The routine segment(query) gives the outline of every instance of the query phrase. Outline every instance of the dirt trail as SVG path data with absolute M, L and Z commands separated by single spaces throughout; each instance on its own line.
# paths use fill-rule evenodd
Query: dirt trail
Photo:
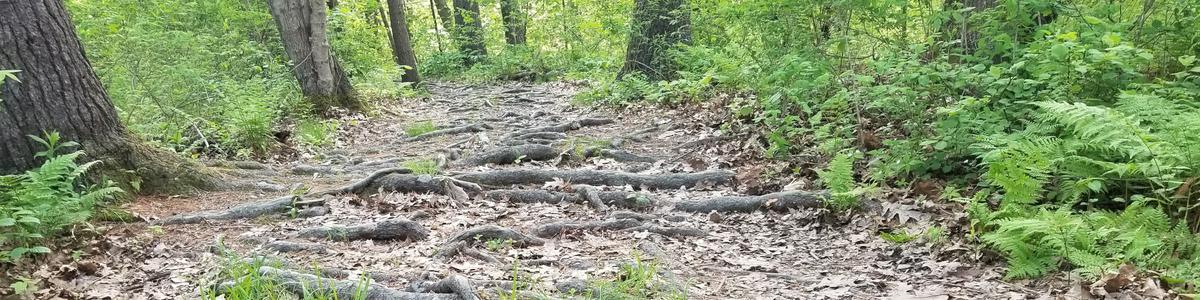
M 831 221 L 815 207 L 821 191 L 795 191 L 761 197 L 740 197 L 734 177 L 745 167 L 709 150 L 721 143 L 737 145 L 743 141 L 712 139 L 718 132 L 692 113 L 653 109 L 617 112 L 581 108 L 568 103 L 576 88 L 564 83 L 473 86 L 434 83 L 429 100 L 415 100 L 379 107 L 380 115 L 346 123 L 335 147 L 323 154 L 278 164 L 217 163 L 242 190 L 177 198 L 140 199 L 129 208 L 152 221 L 110 227 L 104 254 L 94 257 L 106 268 L 71 282 L 84 295 L 117 299 L 198 299 L 202 290 L 221 283 L 214 276 L 230 254 L 241 257 L 268 256 L 285 261 L 287 266 L 263 272 L 321 273 L 336 280 L 367 274 L 382 288 L 430 299 L 470 298 L 469 292 L 453 289 L 448 278 L 463 279 L 483 299 L 497 299 L 495 289 L 511 290 L 515 281 L 524 295 L 569 298 L 571 288 L 605 295 L 595 282 L 618 279 L 622 266 L 635 262 L 656 267 L 652 297 L 683 296 L 690 299 L 867 299 L 879 298 L 962 299 L 1027 298 L 1044 292 L 1002 282 L 998 268 L 960 260 L 975 250 L 886 243 L 876 233 L 884 217 L 869 214 Z M 446 165 L 439 174 L 412 174 L 398 164 L 420 158 Z M 444 129 L 435 136 L 409 138 L 404 128 L 427 119 Z M 232 211 L 227 208 L 252 203 Z

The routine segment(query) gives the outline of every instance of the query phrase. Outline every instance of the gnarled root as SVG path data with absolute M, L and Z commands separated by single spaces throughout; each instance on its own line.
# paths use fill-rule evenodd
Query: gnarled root
M 300 202 L 300 197 L 294 196 L 286 196 L 263 202 L 255 202 L 242 204 L 225 210 L 207 211 L 173 216 L 155 223 L 164 225 L 179 224 L 190 224 L 213 220 L 229 220 L 255 218 L 263 215 L 274 214 L 281 214 L 290 212 L 294 209 L 300 209 L 305 207 L 318 206 L 325 204 L 321 200 Z
M 522 161 L 542 161 L 556 159 L 561 153 L 560 151 L 551 146 L 539 144 L 523 144 L 519 145 L 497 148 L 464 159 L 457 164 L 463 166 L 477 166 L 489 164 L 495 164 L 500 165 L 518 163 Z
M 438 250 L 437 255 L 441 257 L 450 257 L 462 253 L 462 250 L 481 242 L 492 240 L 509 241 L 513 247 L 525 247 L 542 245 L 546 242 L 541 238 L 529 236 L 514 230 L 493 225 L 482 225 L 470 228 L 455 235 L 444 243 L 442 247 Z
M 352 194 L 360 194 L 368 190 L 367 187 L 384 176 L 394 174 L 411 174 L 412 170 L 405 168 L 389 168 L 376 171 L 364 179 L 347 186 L 314 193 L 313 195 L 319 196 L 324 195 Z
M 461 294 L 421 293 L 405 292 L 389 288 L 380 284 L 370 283 L 365 285 L 357 280 L 337 280 L 299 272 L 264 266 L 258 269 L 259 276 L 271 278 L 274 282 L 287 291 L 301 297 L 308 294 L 336 296 L 337 299 L 401 300 L 453 300 L 462 299 Z M 365 298 L 358 297 L 365 294 Z
M 739 212 L 746 213 L 758 210 L 767 210 L 781 212 L 786 212 L 791 209 L 812 208 L 820 207 L 828 196 L 828 192 L 798 191 L 787 191 L 758 196 L 732 196 L 718 197 L 697 201 L 686 201 L 674 203 L 674 210 L 689 212 Z
M 472 124 L 456 127 L 436 130 L 403 139 L 404 141 L 409 142 L 419 141 L 445 135 L 481 132 L 492 128 L 490 125 L 484 123 Z
M 595 208 L 602 209 L 609 205 L 633 209 L 638 209 L 653 206 L 655 202 L 645 194 L 619 191 L 589 191 L 585 193 L 595 193 L 596 199 L 589 199 L 580 193 L 555 192 L 542 190 L 529 190 L 513 189 L 511 190 L 492 190 L 484 193 L 484 198 L 495 201 L 501 201 L 513 203 L 575 203 L 588 204 Z M 598 198 L 601 205 L 596 204 Z
M 419 224 L 415 222 L 403 219 L 392 219 L 383 221 L 377 223 L 346 227 L 338 226 L 325 226 L 306 229 L 301 231 L 298 236 L 302 238 L 309 238 L 324 239 L 336 241 L 345 241 L 369 239 L 374 240 L 424 240 L 429 236 L 430 231 Z
M 655 174 L 651 175 L 611 171 L 589 170 L 543 170 L 523 169 L 521 170 L 502 170 L 458 175 L 454 178 L 484 185 L 500 186 L 526 184 L 540 184 L 552 181 L 558 178 L 564 181 L 579 184 L 613 186 L 622 186 L 629 185 L 636 188 L 653 189 L 676 189 L 682 187 L 693 188 L 704 185 L 719 185 L 729 183 L 733 177 L 734 172 L 723 170 L 716 170 L 692 173 Z

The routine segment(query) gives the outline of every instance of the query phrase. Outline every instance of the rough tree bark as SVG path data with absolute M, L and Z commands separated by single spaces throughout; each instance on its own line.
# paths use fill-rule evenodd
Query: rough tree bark
M 433 5 L 436 9 L 436 16 L 441 23 L 442 28 L 448 32 L 453 32 L 454 21 L 452 9 L 447 5 L 446 0 L 432 0 Z
M 415 83 L 421 80 L 417 67 L 417 63 L 410 39 L 410 35 L 406 18 L 405 5 L 403 0 L 387 0 L 389 9 L 392 45 L 393 54 L 396 61 L 405 71 L 401 79 L 404 82 L 410 82 Z
M 520 0 L 500 0 L 500 10 L 505 29 L 505 40 L 508 45 L 524 45 L 526 42 L 526 17 L 521 7 Z
M 635 9 L 632 16 L 631 31 L 624 65 L 620 71 L 619 78 L 634 73 L 640 73 L 652 80 L 662 80 L 673 79 L 676 75 L 677 67 L 670 57 L 668 51 L 677 44 L 690 44 L 691 38 L 690 13 L 688 9 L 686 0 L 637 0 Z
M 326 112 L 333 107 L 340 107 L 355 110 L 360 109 L 361 105 L 354 96 L 354 92 L 346 74 L 333 52 L 326 33 L 326 21 L 325 0 L 268 0 L 269 9 L 274 18 L 286 51 L 293 64 L 293 72 L 299 82 L 302 92 L 319 112 Z
M 476 62 L 481 58 L 487 56 L 479 6 L 475 0 L 453 0 L 455 11 L 454 17 L 456 25 L 454 32 L 455 39 L 461 53 L 468 58 L 466 64 L 472 64 Z
M 0 174 L 12 174 L 36 167 L 41 163 L 33 155 L 43 149 L 31 141 L 28 135 L 41 136 L 43 132 L 58 131 L 65 140 L 78 141 L 90 159 L 102 160 L 102 164 L 93 169 L 93 174 L 126 183 L 132 180 L 141 180 L 142 192 L 174 193 L 216 187 L 215 175 L 199 166 L 181 159 L 174 155 L 145 145 L 121 124 L 114 107 L 87 59 L 61 0 L 24 0 L 20 1 L 0 1 L 0 69 L 21 70 L 20 81 L 7 81 L 0 88 Z

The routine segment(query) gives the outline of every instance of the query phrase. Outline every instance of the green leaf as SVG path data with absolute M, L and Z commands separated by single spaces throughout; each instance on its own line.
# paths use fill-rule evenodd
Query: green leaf
M 1196 61 L 1196 56 L 1188 55 L 1184 56 L 1178 57 L 1178 61 L 1185 67 L 1190 66 Z
M 17 222 L 21 223 L 30 224 L 39 224 L 41 223 L 39 219 L 35 217 L 29 216 L 25 216 L 17 220 Z
M 6 227 L 15 225 L 16 221 L 14 218 L 10 218 L 6 217 L 7 218 L 0 218 L 0 227 Z
M 1119 45 L 1121 41 L 1121 37 L 1115 33 L 1109 32 L 1110 33 L 1105 33 L 1102 37 L 1102 41 L 1107 45 L 1111 47 Z
M 35 253 L 44 254 L 52 252 L 50 251 L 52 250 L 47 247 L 41 246 L 37 246 L 35 247 L 29 248 L 28 253 Z
M 1100 180 L 1094 180 L 1087 183 L 1087 187 L 1093 191 L 1096 192 L 1101 192 L 1103 188 L 1103 184 Z
M 1060 44 L 1055 44 L 1051 49 L 1051 54 L 1056 58 L 1064 58 L 1067 54 L 1069 50 L 1067 46 L 1065 44 L 1059 43 Z

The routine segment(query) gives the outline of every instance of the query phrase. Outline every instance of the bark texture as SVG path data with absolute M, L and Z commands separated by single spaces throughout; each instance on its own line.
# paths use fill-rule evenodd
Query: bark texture
M 454 21 L 453 12 L 446 2 L 448 0 L 431 0 L 433 5 L 436 10 L 437 17 L 441 24 L 442 28 L 448 32 L 454 32 Z
M 411 44 L 410 33 L 406 19 L 406 13 L 404 0 L 387 0 L 389 9 L 391 34 L 393 55 L 398 65 L 405 70 L 400 81 L 416 83 L 421 81 L 417 66 L 416 56 Z
M 353 90 L 347 75 L 332 50 L 326 31 L 326 19 L 325 2 L 320 0 L 268 0 L 269 9 L 276 22 L 285 49 L 293 65 L 293 72 L 299 82 L 303 95 L 310 100 L 318 111 L 325 112 L 334 107 L 341 107 L 356 110 L 361 108 L 361 104 L 355 99 Z
M 19 70 L 19 81 L 6 81 L 0 88 L 0 174 L 18 173 L 41 164 L 34 154 L 45 149 L 30 140 L 29 135 L 40 136 L 45 132 L 58 131 L 64 140 L 78 141 L 89 158 L 105 162 L 92 170 L 93 175 L 104 176 L 122 183 L 137 179 L 142 181 L 142 192 L 163 193 L 185 192 L 197 188 L 213 188 L 217 186 L 212 173 L 195 164 L 181 159 L 169 153 L 146 146 L 121 124 L 115 109 L 89 62 L 61 0 L 24 0 L 20 1 L 0 1 L 0 69 Z
M 505 40 L 508 45 L 524 45 L 526 42 L 526 16 L 521 8 L 520 0 L 500 0 L 500 10 L 505 29 Z
M 691 40 L 690 11 L 689 13 L 686 0 L 637 0 L 635 9 L 633 13 L 629 41 L 624 65 L 620 71 L 620 77 L 635 73 L 640 73 L 650 80 L 665 80 L 674 78 L 678 67 L 670 57 L 669 50 L 679 43 L 690 44 Z
M 479 5 L 476 0 L 453 0 L 455 11 L 454 18 L 455 22 L 454 37 L 461 53 L 467 57 L 467 63 L 472 64 L 487 55 Z

